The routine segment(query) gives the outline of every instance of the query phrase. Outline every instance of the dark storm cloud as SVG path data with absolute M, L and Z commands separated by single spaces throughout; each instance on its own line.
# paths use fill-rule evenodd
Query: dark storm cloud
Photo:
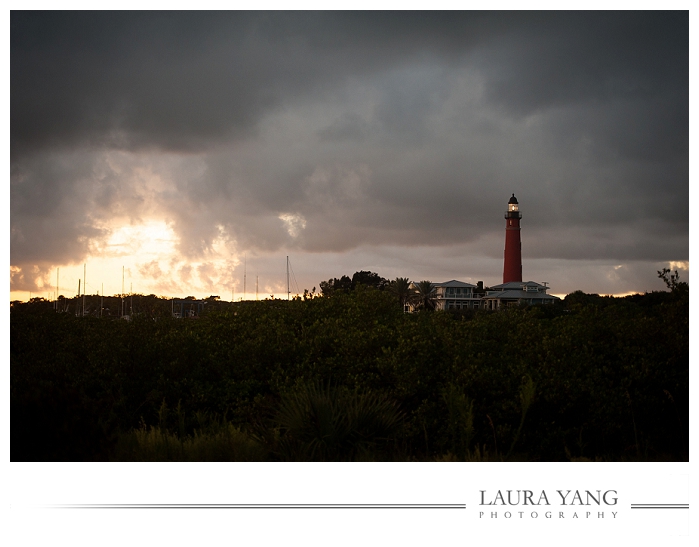
M 687 12 L 569 12 L 562 14 L 525 15 L 519 24 L 512 24 L 511 30 L 483 54 L 480 63 L 489 76 L 489 96 L 491 101 L 498 102 L 508 110 L 523 115 L 540 109 L 580 102 L 642 98 L 679 93 L 688 103 L 689 23 Z
M 380 69 L 415 53 L 419 46 L 401 38 L 403 32 L 428 34 L 421 42 L 432 42 L 434 30 L 413 17 L 375 18 L 366 15 L 348 16 L 346 21 L 338 15 L 258 13 L 57 13 L 13 13 L 11 23 L 12 124 L 11 133 L 13 150 L 20 151 L 37 146 L 92 143 L 131 147 L 152 145 L 168 149 L 201 149 L 217 139 L 245 137 L 265 110 L 317 87 L 338 85 L 347 74 Z M 409 25 L 403 29 L 398 21 L 403 20 Z
M 200 148 L 217 139 L 246 136 L 266 109 L 283 104 L 295 95 L 342 84 L 346 77 L 385 69 L 429 56 L 450 66 L 469 56 L 488 76 L 488 99 L 519 115 L 572 102 L 655 96 L 679 92 L 688 98 L 688 20 L 686 13 L 602 14 L 589 13 L 533 14 L 309 13 L 93 13 L 69 12 L 41 13 L 13 12 L 11 19 L 11 131 L 13 151 L 43 145 L 91 142 L 131 146 L 151 145 L 174 149 Z M 423 101 L 409 88 L 399 98 L 383 105 L 386 120 L 400 120 L 402 112 L 420 110 Z
M 235 136 L 246 131 L 269 99 L 253 90 L 262 83 L 250 58 L 236 56 L 235 52 L 244 49 L 239 21 L 233 16 L 225 36 L 220 36 L 223 30 L 212 16 L 209 21 L 166 14 L 61 13 L 13 15 L 11 32 L 12 50 L 11 68 L 12 80 L 12 147 L 20 153 L 27 148 L 91 143 L 131 147 L 154 145 L 174 149 L 195 148 L 212 139 Z M 197 28 L 197 21 L 206 26 Z
M 13 182 L 10 187 L 11 209 L 12 213 L 11 240 L 13 263 L 50 263 L 82 255 L 87 248 L 87 240 L 101 235 L 101 230 L 93 225 L 91 211 L 84 210 L 85 200 L 80 194 L 84 189 L 86 179 L 91 187 L 91 193 L 104 191 L 93 183 L 95 178 L 91 166 L 75 154 L 68 157 L 48 156 L 29 162 L 18 162 L 13 167 Z
M 218 237 L 236 249 L 340 251 L 364 245 L 435 246 L 477 241 L 502 227 L 502 211 L 511 192 L 521 197 L 525 226 L 538 236 L 528 249 L 536 257 L 677 260 L 688 259 L 688 12 L 444 13 L 291 13 L 11 12 L 11 259 L 13 264 L 49 263 L 68 255 L 78 261 L 88 239 L 99 239 L 104 222 L 118 215 L 133 220 L 154 211 L 174 226 L 182 253 L 191 257 L 207 255 Z M 137 181 L 148 176 L 163 178 L 163 187 L 147 189 Z
M 367 124 L 360 116 L 355 113 L 344 113 L 329 125 L 318 132 L 318 136 L 322 139 L 332 141 L 342 141 L 349 140 L 362 141 L 366 137 L 368 129 Z

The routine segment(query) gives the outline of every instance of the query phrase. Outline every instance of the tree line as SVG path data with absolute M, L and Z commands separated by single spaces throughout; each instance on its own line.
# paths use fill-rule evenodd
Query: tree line
M 557 305 L 519 307 L 497 312 L 481 310 L 422 311 L 406 315 L 391 282 L 376 286 L 360 283 L 313 298 L 225 303 L 212 298 L 210 310 L 197 321 L 172 319 L 169 308 L 147 313 L 146 305 L 156 303 L 143 296 L 143 312 L 126 322 L 56 313 L 47 302 L 12 303 L 10 320 L 11 457 L 13 461 L 212 459 L 251 460 L 572 460 L 639 461 L 688 459 L 689 343 L 689 287 L 670 272 L 658 272 L 669 290 L 617 298 L 574 292 Z

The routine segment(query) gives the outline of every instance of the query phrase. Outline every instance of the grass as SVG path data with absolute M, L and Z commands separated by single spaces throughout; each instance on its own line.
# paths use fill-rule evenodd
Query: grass
M 192 435 L 183 438 L 158 426 L 148 427 L 144 425 L 139 429 L 122 435 L 117 443 L 115 461 L 161 461 L 236 462 L 266 461 L 269 457 L 268 450 L 257 441 L 229 423 L 225 423 L 215 431 L 196 432 Z
M 190 435 L 185 434 L 185 417 L 180 403 L 176 408 L 177 427 L 178 433 L 171 432 L 167 427 L 169 410 L 164 400 L 158 412 L 159 424 L 149 427 L 143 421 L 140 428 L 121 435 L 117 441 L 115 460 L 120 461 L 191 461 L 206 462 L 265 461 L 269 459 L 269 452 L 261 443 L 226 420 L 204 413 L 197 413 L 196 418 L 200 427 Z

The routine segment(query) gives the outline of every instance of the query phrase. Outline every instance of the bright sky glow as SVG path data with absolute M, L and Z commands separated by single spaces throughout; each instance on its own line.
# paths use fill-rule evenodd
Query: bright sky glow
M 56 273 L 58 273 L 59 294 L 69 298 L 77 295 L 79 279 L 82 294 L 86 278 L 86 294 L 98 294 L 113 295 L 122 293 L 122 267 L 124 294 L 154 294 L 161 296 L 194 296 L 201 299 L 215 294 L 224 300 L 263 299 L 272 296 L 279 298 L 287 298 L 286 281 L 280 260 L 277 272 L 260 278 L 254 257 L 250 257 L 248 271 L 243 264 L 245 257 L 231 256 L 223 238 L 214 239 L 205 261 L 189 260 L 176 249 L 177 237 L 170 225 L 161 221 L 153 220 L 142 224 L 120 226 L 110 230 L 111 234 L 104 243 L 92 242 L 91 254 L 85 264 L 61 265 L 53 268 L 53 272 L 40 277 L 38 291 L 11 291 L 11 300 L 27 300 L 31 297 L 56 298 Z M 279 217 L 286 223 L 290 232 L 303 228 L 304 220 L 294 215 L 283 215 Z M 292 296 L 298 294 L 292 280 Z M 84 267 L 87 275 L 83 279 Z M 11 274 L 18 270 L 11 268 Z

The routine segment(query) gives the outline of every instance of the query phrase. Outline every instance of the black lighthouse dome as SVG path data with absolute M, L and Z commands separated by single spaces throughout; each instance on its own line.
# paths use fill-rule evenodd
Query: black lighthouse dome
M 513 193 L 511 198 L 509 199 L 508 204 L 518 204 L 518 201 L 514 194 L 515 193 Z

